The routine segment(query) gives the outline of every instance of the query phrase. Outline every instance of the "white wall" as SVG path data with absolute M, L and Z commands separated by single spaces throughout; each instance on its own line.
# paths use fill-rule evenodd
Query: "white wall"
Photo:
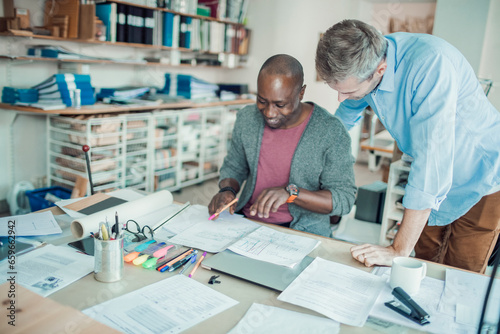
M 384 34 L 389 33 L 389 19 L 393 17 L 403 20 L 407 18 L 426 18 L 429 16 L 434 16 L 436 7 L 436 3 L 432 1 L 413 2 L 389 1 L 375 2 L 368 0 L 363 0 L 360 7 L 364 10 L 359 11 L 359 19 L 372 25 L 378 29 Z
M 316 48 L 320 34 L 336 23 L 343 19 L 357 17 L 358 6 L 359 0 L 314 0 L 310 1 L 294 0 L 251 0 L 248 15 L 248 27 L 252 30 L 249 65 L 247 68 L 233 71 L 227 74 L 227 78 L 232 82 L 240 82 L 244 77 L 249 83 L 251 89 L 255 91 L 258 71 L 265 60 L 271 56 L 280 53 L 289 54 L 299 60 L 303 66 L 305 74 L 305 82 L 307 86 L 304 100 L 315 102 L 333 113 L 338 106 L 337 94 L 325 84 L 316 80 L 315 61 L 314 63 Z
M 479 70 L 479 77 L 493 80 L 493 86 L 488 96 L 489 99 L 496 108 L 500 111 L 500 68 L 499 64 L 500 56 L 500 20 L 498 19 L 500 16 L 500 0 L 492 0 L 489 9 L 483 48 L 481 58 L 481 62 Z
M 437 4 L 433 34 L 448 41 L 462 52 L 469 62 L 477 74 L 480 66 L 481 57 L 486 26 L 488 19 L 488 12 L 490 5 L 490 0 L 438 0 Z M 499 18 L 491 18 L 497 20 Z

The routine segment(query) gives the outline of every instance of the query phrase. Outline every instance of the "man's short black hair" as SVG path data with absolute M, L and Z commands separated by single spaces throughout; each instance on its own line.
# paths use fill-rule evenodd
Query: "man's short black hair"
M 301 64 L 298 60 L 291 56 L 286 54 L 277 54 L 267 59 L 262 66 L 259 72 L 259 77 L 261 73 L 262 74 L 281 75 L 288 76 L 294 78 L 299 89 L 303 87 L 304 77 L 303 68 Z

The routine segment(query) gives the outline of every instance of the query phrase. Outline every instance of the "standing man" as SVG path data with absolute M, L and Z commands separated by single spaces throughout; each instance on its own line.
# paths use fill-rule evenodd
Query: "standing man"
M 271 57 L 262 65 L 257 82 L 257 103 L 246 107 L 239 111 L 233 131 L 231 145 L 220 171 L 219 193 L 214 196 L 209 205 L 209 213 L 213 214 L 235 198 L 244 182 L 246 182 L 238 202 L 230 208 L 230 212 L 241 211 L 245 216 L 261 221 L 329 237 L 331 233 L 329 216 L 348 214 L 353 205 L 356 191 L 349 135 L 339 119 L 314 103 L 302 101 L 306 87 L 303 83 L 304 74 L 301 64 L 293 57 L 281 54 Z
M 316 55 L 316 68 L 320 77 L 333 89 L 337 91 L 340 104 L 336 114 L 349 129 L 360 119 L 362 112 L 368 105 L 374 110 L 382 123 L 396 141 L 399 148 L 413 159 L 403 202 L 405 210 L 401 225 L 392 245 L 385 247 L 367 244 L 352 247 L 351 252 L 353 257 L 367 266 L 390 265 L 395 256 L 409 256 L 415 247 L 416 257 L 483 273 L 498 237 L 500 226 L 500 114 L 487 99 L 471 67 L 461 53 L 447 42 L 431 35 L 406 33 L 396 33 L 384 36 L 372 26 L 356 20 L 345 20 L 329 28 L 319 42 Z

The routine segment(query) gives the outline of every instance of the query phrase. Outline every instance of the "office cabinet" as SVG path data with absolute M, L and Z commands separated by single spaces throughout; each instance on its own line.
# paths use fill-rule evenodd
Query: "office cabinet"
M 104 192 L 127 187 L 148 191 L 166 189 L 173 191 L 217 177 L 224 157 L 227 151 L 227 141 L 232 129 L 234 112 L 245 105 L 221 106 L 175 110 L 159 110 L 148 112 L 113 115 L 100 115 L 69 117 L 65 116 L 48 116 L 47 121 L 48 145 L 48 171 L 47 178 L 49 185 L 59 185 L 72 189 L 78 176 L 88 178 L 87 173 L 85 155 L 82 149 L 83 145 L 90 145 L 89 156 L 94 190 Z
M 399 160 L 392 163 L 391 162 L 389 174 L 383 214 L 379 239 L 379 244 L 385 246 L 389 245 L 397 232 L 400 223 L 403 217 L 404 209 L 402 205 L 402 199 L 405 193 L 405 188 L 410 170 L 410 165 L 402 160 Z

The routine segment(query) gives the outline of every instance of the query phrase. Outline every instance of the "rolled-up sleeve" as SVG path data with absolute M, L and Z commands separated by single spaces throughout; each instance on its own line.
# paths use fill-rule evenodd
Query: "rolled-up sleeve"
M 429 58 L 415 68 L 415 79 L 409 87 L 408 94 L 412 94 L 411 110 L 412 114 L 409 120 L 409 133 L 411 145 L 411 154 L 413 159 L 403 202 L 403 206 L 409 209 L 419 210 L 430 209 L 438 210 L 452 185 L 455 143 L 455 123 L 457 99 L 457 91 L 458 81 L 456 71 L 451 62 L 445 57 L 438 55 Z

